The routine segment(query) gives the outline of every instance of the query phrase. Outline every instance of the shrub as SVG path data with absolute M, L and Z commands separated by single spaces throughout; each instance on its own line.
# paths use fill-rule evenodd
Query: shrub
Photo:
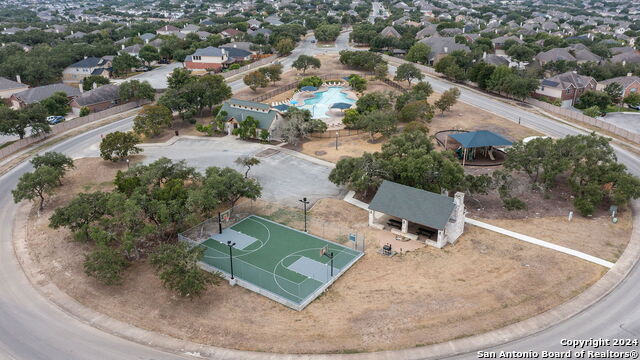
M 80 110 L 79 116 L 82 117 L 89 115 L 90 111 L 90 109 L 89 108 L 85 106 L 86 107 L 82 107 Z
M 320 78 L 316 76 L 309 76 L 311 77 L 306 77 L 301 80 L 298 84 L 298 89 L 299 89 L 305 86 L 310 86 L 319 87 L 323 84 L 323 80 Z
M 523 210 L 527 209 L 527 206 L 525 202 L 520 199 L 516 197 L 508 197 L 504 199 L 503 200 L 503 204 L 508 211 L 519 210 Z

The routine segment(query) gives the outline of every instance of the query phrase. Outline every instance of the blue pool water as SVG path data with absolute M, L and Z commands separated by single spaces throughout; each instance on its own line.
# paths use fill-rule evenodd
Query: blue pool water
M 329 87 L 328 90 L 320 92 L 316 92 L 314 97 L 304 100 L 304 104 L 296 105 L 300 108 L 309 110 L 312 114 L 312 118 L 320 119 L 321 118 L 328 118 L 327 112 L 334 103 L 347 103 L 351 104 L 355 103 L 355 100 L 349 98 L 342 92 L 343 88 L 336 86 L 334 87 Z

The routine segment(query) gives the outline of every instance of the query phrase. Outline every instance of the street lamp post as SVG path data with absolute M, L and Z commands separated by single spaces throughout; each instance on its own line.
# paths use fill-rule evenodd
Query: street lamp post
M 339 131 L 336 131 L 336 150 L 338 150 L 338 143 L 339 135 Z
M 129 169 L 130 165 L 130 160 L 128 159 L 126 159 L 127 168 Z
M 304 204 L 304 231 L 307 232 L 307 204 L 309 204 L 309 202 L 306 197 L 303 197 L 303 200 L 298 200 Z
M 237 244 L 235 242 L 227 241 L 227 244 L 229 248 L 230 264 L 231 279 L 234 279 L 233 264 L 232 248 Z

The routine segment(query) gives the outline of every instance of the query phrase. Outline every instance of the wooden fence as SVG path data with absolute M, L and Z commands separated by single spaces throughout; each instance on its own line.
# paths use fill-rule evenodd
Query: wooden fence
M 148 103 L 147 101 L 142 101 L 138 102 L 132 102 L 120 105 L 81 117 L 76 118 L 51 126 L 51 133 L 34 136 L 29 136 L 16 141 L 0 150 L 0 160 L 17 151 L 24 149 L 30 145 L 43 140 L 49 137 L 57 135 L 69 130 L 114 115 L 127 111 Z
M 532 98 L 528 98 L 525 102 L 552 113 L 570 118 L 577 121 L 606 130 L 618 136 L 636 143 L 640 143 L 640 134 L 621 128 L 611 123 L 595 118 L 587 116 L 580 112 L 570 109 L 563 108 Z

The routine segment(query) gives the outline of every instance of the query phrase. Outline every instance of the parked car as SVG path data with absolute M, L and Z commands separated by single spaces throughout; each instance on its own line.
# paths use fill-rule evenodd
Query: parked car
M 168 64 L 171 62 L 167 59 L 160 59 L 158 62 L 158 64 Z
M 640 105 L 629 105 L 629 108 L 636 110 L 640 110 Z
M 152 70 L 152 68 L 148 66 L 141 66 L 143 67 L 136 68 L 135 71 L 138 72 L 147 72 L 151 70 Z
M 46 119 L 47 122 L 51 125 L 57 124 L 64 121 L 66 119 L 62 116 L 48 116 Z

